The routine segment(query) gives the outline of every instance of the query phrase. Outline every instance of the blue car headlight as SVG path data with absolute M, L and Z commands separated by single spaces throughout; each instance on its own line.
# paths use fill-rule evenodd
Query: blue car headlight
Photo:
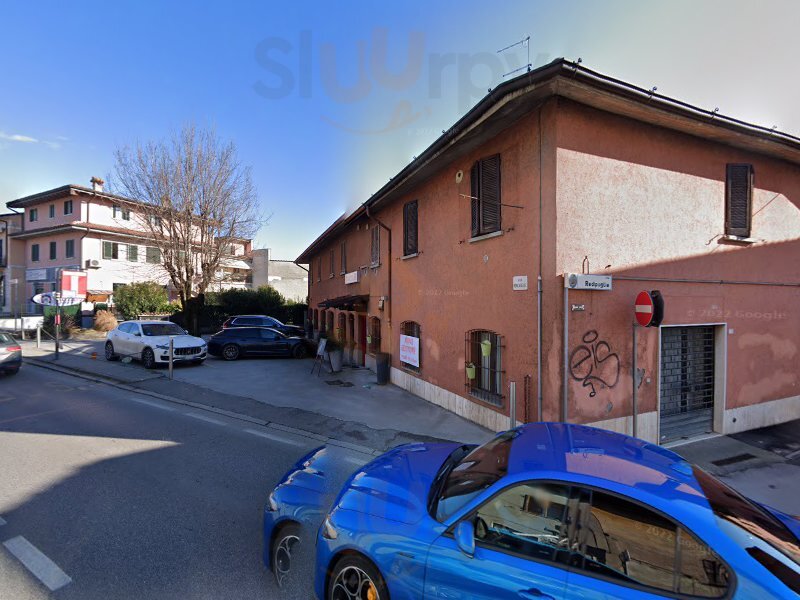
M 338 532 L 332 522 L 329 514 L 325 519 L 322 525 L 321 530 L 322 535 L 325 539 L 332 540 L 336 540 L 338 537 Z

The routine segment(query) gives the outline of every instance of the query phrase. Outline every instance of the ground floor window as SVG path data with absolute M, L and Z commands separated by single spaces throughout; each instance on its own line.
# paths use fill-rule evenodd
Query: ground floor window
M 326 332 L 327 318 L 327 312 L 326 310 L 322 310 L 320 314 L 320 325 L 319 329 L 321 334 L 325 334 Z
M 340 342 L 344 343 L 346 340 L 346 326 L 347 316 L 343 311 L 338 314 L 338 321 L 336 333 L 336 337 Z
M 473 330 L 467 332 L 465 342 L 466 372 L 466 385 L 470 394 L 486 402 L 499 406 L 503 406 L 503 397 L 502 343 L 503 339 L 499 334 L 484 330 Z
M 381 323 L 379 317 L 371 317 L 369 321 L 369 326 L 367 338 L 367 351 L 372 354 L 379 352 L 381 347 Z
M 420 372 L 421 362 L 420 333 L 421 331 L 419 323 L 411 321 L 406 321 L 401 323 L 400 334 L 400 361 L 403 368 L 417 372 Z

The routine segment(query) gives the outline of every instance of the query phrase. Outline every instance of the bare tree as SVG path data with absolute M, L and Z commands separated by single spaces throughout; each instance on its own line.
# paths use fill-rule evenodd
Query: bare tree
M 115 153 L 114 175 L 111 182 L 115 193 L 138 202 L 132 211 L 150 237 L 149 243 L 159 250 L 161 262 L 179 296 L 190 329 L 197 331 L 197 313 L 193 299 L 208 290 L 210 285 L 217 280 L 217 272 L 230 244 L 236 240 L 252 238 L 261 224 L 256 192 L 252 182 L 250 168 L 240 164 L 234 143 L 223 143 L 213 131 L 200 130 L 193 125 L 188 125 L 167 140 L 120 148 Z

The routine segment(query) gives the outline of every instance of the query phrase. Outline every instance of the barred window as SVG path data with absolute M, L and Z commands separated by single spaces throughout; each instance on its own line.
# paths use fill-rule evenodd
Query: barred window
M 471 236 L 475 237 L 501 230 L 501 171 L 500 154 L 476 161 L 471 170 Z
M 503 391 L 502 348 L 503 337 L 493 332 L 482 330 L 467 331 L 465 342 L 465 354 L 467 362 L 466 371 L 466 385 L 470 394 L 484 401 L 497 406 L 503 406 Z
M 341 273 L 342 275 L 346 274 L 347 269 L 346 248 L 346 242 L 342 241 L 340 247 Z
M 335 258 L 334 251 L 332 248 L 329 253 L 330 263 L 330 274 L 329 272 L 330 277 L 334 277 L 334 272 Z
M 406 321 L 401 324 L 400 331 L 402 336 L 406 336 L 412 338 L 416 338 L 416 342 L 414 346 L 415 352 L 412 349 L 411 343 L 406 345 L 405 349 L 409 356 L 413 356 L 416 352 L 416 364 L 401 360 L 401 365 L 406 369 L 419 372 L 421 367 L 421 348 L 420 344 L 421 334 L 420 324 L 412 321 Z M 404 346 L 403 341 L 401 337 L 401 350 Z
M 379 352 L 381 348 L 381 323 L 379 317 L 370 317 L 367 341 L 367 349 L 368 353 L 373 354 Z

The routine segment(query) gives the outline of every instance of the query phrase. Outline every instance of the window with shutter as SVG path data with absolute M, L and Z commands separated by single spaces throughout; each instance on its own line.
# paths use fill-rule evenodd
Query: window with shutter
M 404 247 L 403 252 L 404 256 L 414 255 L 418 253 L 418 201 L 416 200 L 404 204 Z
M 322 259 L 320 255 L 317 260 L 318 260 L 317 275 L 317 282 L 321 281 L 322 266 Z
M 346 274 L 347 269 L 346 248 L 346 242 L 342 241 L 340 246 L 341 260 L 341 273 L 342 275 Z
M 753 166 L 749 164 L 728 164 L 726 178 L 726 219 L 725 230 L 727 235 L 742 237 L 750 237 L 752 209 L 752 199 L 754 176 Z
M 334 277 L 334 270 L 335 260 L 334 251 L 332 248 L 329 253 L 330 263 L 330 274 L 329 272 L 330 277 Z
M 500 155 L 498 154 L 476 161 L 471 170 L 471 233 L 473 237 L 495 232 L 501 230 L 501 166 Z
M 380 265 L 380 226 L 376 225 L 372 230 L 371 247 L 371 266 L 376 267 Z

